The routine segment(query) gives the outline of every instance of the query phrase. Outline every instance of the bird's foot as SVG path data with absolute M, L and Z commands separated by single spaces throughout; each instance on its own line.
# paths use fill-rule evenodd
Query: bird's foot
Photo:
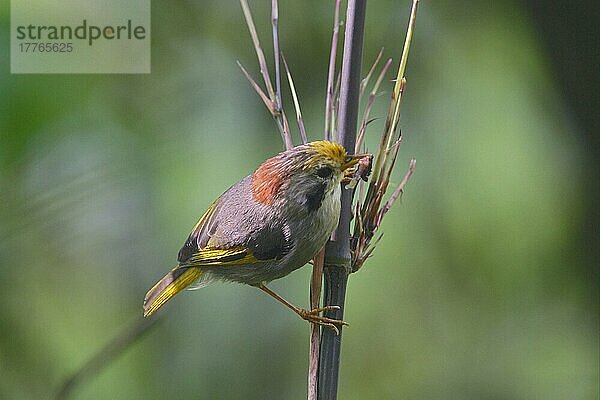
M 333 319 L 318 315 L 325 311 L 335 310 L 339 310 L 341 308 L 338 306 L 326 306 L 324 307 L 316 308 L 311 310 L 299 309 L 297 313 L 302 318 L 307 321 L 311 323 L 326 327 L 332 330 L 339 336 L 339 329 L 337 325 L 341 326 L 345 325 L 348 326 L 349 324 L 342 320 Z

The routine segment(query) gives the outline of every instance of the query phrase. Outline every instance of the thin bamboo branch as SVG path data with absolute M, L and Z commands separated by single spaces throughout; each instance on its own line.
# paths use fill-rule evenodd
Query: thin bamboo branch
M 383 217 L 389 210 L 395 202 L 402 194 L 405 186 L 411 177 L 414 172 L 416 165 L 416 159 L 411 159 L 409 164 L 409 168 L 401 182 L 385 204 L 380 211 L 378 219 L 379 223 Z
M 390 137 L 393 136 L 393 132 L 395 132 L 396 126 L 399 120 L 400 107 L 401 101 L 401 90 L 403 91 L 406 84 L 405 75 L 406 66 L 410 47 L 412 40 L 416 18 L 416 14 L 419 0 L 413 0 L 411 11 L 410 18 L 402 54 L 395 83 L 394 91 L 396 102 L 392 121 L 392 125 L 390 129 L 391 133 Z
M 389 157 L 389 153 L 393 154 L 390 159 L 389 165 L 387 165 L 387 169 L 384 169 L 381 175 L 379 186 L 381 191 L 385 192 L 389 184 L 392 172 L 396 162 L 399 149 L 402 139 L 401 132 L 398 136 L 398 138 L 391 148 L 386 148 L 386 157 Z
M 309 356 L 308 387 L 308 400 L 317 400 L 318 378 L 319 352 L 320 344 L 320 327 L 316 324 L 310 324 Z M 313 309 L 320 307 L 321 290 L 322 284 L 323 268 L 325 252 L 323 248 L 313 259 L 313 267 L 310 286 L 310 308 Z
M 260 70 L 262 76 L 268 93 L 270 98 L 273 99 L 275 98 L 275 94 L 271 82 L 268 70 L 267 64 L 259 39 L 249 6 L 247 0 L 240 0 L 246 22 L 252 39 L 257 57 L 259 62 Z
M 331 133 L 337 132 L 337 119 L 338 117 L 337 112 L 339 109 L 339 96 L 340 88 L 341 74 L 339 71 L 336 78 L 336 82 L 334 88 L 334 102 L 333 106 L 331 110 L 331 117 L 330 115 L 331 123 Z M 330 135 L 330 140 L 332 140 L 332 135 Z
M 375 60 L 367 74 L 362 80 L 360 86 L 360 92 L 359 97 L 363 98 L 362 97 L 370 79 L 380 60 L 383 54 L 384 48 L 381 48 Z
M 273 48 L 274 52 L 275 74 L 276 92 L 276 99 L 277 109 L 280 113 L 282 109 L 281 87 L 280 74 L 279 47 L 278 22 L 279 18 L 278 7 L 278 0 L 272 0 L 272 15 L 271 19 L 272 23 Z
M 249 82 L 255 91 L 259 96 L 271 114 L 275 118 L 276 116 L 276 105 L 264 92 L 257 83 L 239 61 L 237 61 L 238 65 Z M 285 137 L 284 140 L 285 142 Z
M 370 193 L 376 187 L 379 182 L 379 173 L 385 169 L 387 154 L 389 154 L 390 144 L 391 139 L 393 136 L 392 126 L 394 123 L 392 120 L 395 110 L 396 105 L 400 100 L 402 96 L 406 82 L 406 79 L 401 79 L 398 94 L 395 89 L 392 93 L 392 97 L 383 133 L 380 140 L 380 151 L 377 153 L 373 169 L 373 175 L 371 179 L 367 193 L 368 197 Z
M 416 18 L 416 14 L 419 0 L 413 0 L 411 8 L 411 12 L 402 54 L 398 69 L 389 110 L 383 134 L 381 138 L 381 146 L 386 148 L 387 152 L 379 152 L 376 157 L 373 172 L 373 176 L 367 192 L 367 198 L 375 188 L 379 172 L 385 169 L 387 155 L 391 146 L 391 142 L 399 120 L 401 99 L 406 85 L 406 80 L 404 76 L 410 47 L 412 40 Z
M 253 43 L 268 96 L 264 92 L 246 70 L 242 68 L 244 73 L 267 107 L 274 118 L 283 140 L 286 149 L 291 149 L 293 146 L 293 142 L 289 128 L 289 124 L 282 108 L 279 63 L 278 17 L 278 8 L 276 0 L 272 0 L 272 28 L 274 45 L 277 93 L 273 89 L 265 57 L 259 39 L 247 0 L 240 0 L 245 18 Z M 265 98 L 269 98 L 270 102 L 266 102 Z
M 410 18 L 402 54 L 398 71 L 395 89 L 396 93 L 399 88 L 398 81 L 405 77 L 406 66 L 408 58 L 409 50 L 411 45 L 414 28 L 416 20 L 416 14 L 419 0 L 413 0 L 411 9 Z
M 291 136 L 290 129 L 286 114 L 284 110 L 282 109 L 280 114 L 280 118 L 276 118 L 276 122 L 278 126 L 283 134 L 283 138 L 285 145 L 288 150 L 294 147 Z
M 329 59 L 328 76 L 326 94 L 325 117 L 325 125 L 324 136 L 326 140 L 331 140 L 332 136 L 332 116 L 334 112 L 334 86 L 335 70 L 340 20 L 339 22 L 340 0 L 336 0 L 334 11 L 334 20 L 330 55 Z
M 371 91 L 365 109 L 361 122 L 361 127 L 360 127 L 355 146 L 355 154 L 360 153 L 360 148 L 363 143 L 367 125 L 368 125 L 370 113 L 376 96 L 380 86 L 392 62 L 391 58 L 387 60 L 387 61 L 378 77 L 378 78 Z

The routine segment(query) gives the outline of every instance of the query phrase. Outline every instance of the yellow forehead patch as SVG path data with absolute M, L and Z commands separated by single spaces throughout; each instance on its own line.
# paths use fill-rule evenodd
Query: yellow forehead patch
M 319 154 L 334 161 L 336 163 L 342 165 L 345 161 L 347 154 L 344 148 L 340 144 L 327 141 L 316 141 L 308 144 L 311 147 Z

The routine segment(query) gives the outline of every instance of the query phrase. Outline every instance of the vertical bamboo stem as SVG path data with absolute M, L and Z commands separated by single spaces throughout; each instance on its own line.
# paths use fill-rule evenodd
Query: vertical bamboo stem
M 366 7 L 366 0 L 349 0 L 347 6 L 343 57 L 342 64 L 340 96 L 339 113 L 338 118 L 339 126 L 337 139 L 351 155 L 354 151 L 356 138 L 361 74 L 362 53 Z M 326 312 L 327 317 L 338 319 L 343 319 L 343 315 L 347 282 L 350 271 L 351 258 L 350 249 L 350 224 L 352 213 L 352 191 L 343 189 L 340 221 L 330 243 L 326 246 L 324 272 L 324 305 L 338 305 L 340 309 Z M 319 365 L 318 400 L 337 400 L 337 393 L 342 331 L 340 326 L 340 334 L 336 335 L 332 330 L 322 329 L 320 358 Z

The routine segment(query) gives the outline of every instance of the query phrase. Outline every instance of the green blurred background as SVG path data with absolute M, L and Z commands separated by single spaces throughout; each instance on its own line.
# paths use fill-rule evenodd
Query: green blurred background
M 401 125 L 405 137 L 394 181 L 399 182 L 410 157 L 418 158 L 417 170 L 401 202 L 394 207 L 383 224 L 384 237 L 370 262 L 350 279 L 346 315 L 352 326 L 344 332 L 340 388 L 341 399 L 595 399 L 598 393 L 598 110 L 598 4 L 588 1 L 553 7 L 541 1 L 421 2 L 408 70 Z M 171 266 L 190 228 L 213 199 L 282 146 L 270 116 L 235 64 L 238 59 L 258 77 L 258 67 L 238 2 L 217 0 L 156 2 L 152 3 L 152 73 L 148 75 L 10 75 L 9 70 L 9 2 L 0 3 L 0 399 L 50 398 L 64 379 L 140 316 L 145 291 Z M 305 397 L 309 326 L 253 287 L 217 283 L 197 292 L 186 292 L 165 307 L 164 321 L 97 375 L 73 390 L 76 399 L 295 399 Z M 331 39 L 332 1 L 280 1 L 281 44 L 295 78 L 311 140 L 321 138 L 328 51 Z M 368 4 L 363 70 L 369 67 L 381 46 L 397 63 L 409 12 L 409 1 L 381 1 Z M 271 285 L 297 304 L 308 304 L 309 266 Z M 270 50 L 269 0 L 250 3 L 265 47 Z M 391 84 L 387 85 L 372 116 L 384 117 Z M 368 141 L 372 149 L 383 124 L 381 118 L 369 126 Z

